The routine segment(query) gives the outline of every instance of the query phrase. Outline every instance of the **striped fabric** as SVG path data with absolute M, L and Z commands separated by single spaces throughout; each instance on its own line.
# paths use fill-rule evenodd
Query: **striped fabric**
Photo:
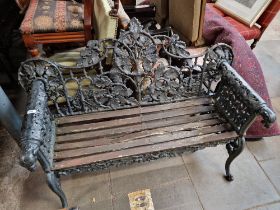
M 20 29 L 23 34 L 38 33 L 68 32 L 83 31 L 84 24 L 83 23 L 83 17 L 84 13 L 83 8 L 83 4 L 79 3 L 75 1 L 61 0 L 30 0 L 30 4 L 20 27 Z
M 254 26 L 251 28 L 228 16 L 227 17 L 223 17 L 226 21 L 230 23 L 230 25 L 234 26 L 245 39 L 245 40 L 258 39 L 261 34 L 261 30 L 256 26 Z
M 280 9 L 280 0 L 273 0 L 268 7 L 260 17 L 257 22 L 259 24 L 263 27 L 266 28 L 270 23 L 276 15 L 277 13 Z

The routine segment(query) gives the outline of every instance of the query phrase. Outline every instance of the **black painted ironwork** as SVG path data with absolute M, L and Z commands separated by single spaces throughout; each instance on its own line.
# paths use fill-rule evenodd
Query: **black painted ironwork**
M 23 123 L 21 145 L 23 153 L 22 165 L 33 171 L 38 159 L 48 176 L 48 181 L 51 188 L 61 198 L 64 208 L 67 203 L 61 190 L 58 177 L 62 175 L 107 169 L 108 167 L 125 165 L 137 162 L 151 161 L 164 157 L 173 157 L 177 153 L 181 153 L 182 149 L 164 151 L 111 160 L 52 172 L 53 156 L 53 148 L 55 140 L 55 117 L 66 116 L 94 112 L 120 109 L 180 101 L 192 97 L 212 95 L 217 111 L 225 120 L 229 122 L 240 136 L 238 139 L 209 143 L 183 149 L 194 151 L 222 143 L 227 143 L 229 157 L 226 163 L 226 180 L 233 180 L 229 170 L 232 160 L 240 154 L 244 145 L 244 134 L 257 115 L 262 115 L 264 125 L 268 126 L 275 121 L 275 115 L 265 103 L 235 71 L 230 65 L 233 60 L 233 54 L 231 48 L 225 44 L 216 44 L 199 55 L 190 55 L 184 42 L 180 41 L 178 35 L 150 35 L 139 23 L 136 19 L 132 19 L 129 30 L 121 31 L 118 39 L 94 40 L 88 42 L 87 46 L 81 53 L 81 57 L 77 65 L 73 67 L 62 66 L 47 59 L 39 58 L 28 60 L 22 64 L 19 73 L 19 81 L 29 95 L 27 110 Z
M 192 96 L 198 96 L 210 91 L 211 86 L 217 79 L 221 73 L 216 70 L 217 63 L 212 62 L 218 59 L 217 53 L 221 52 L 228 62 L 232 61 L 232 53 L 229 47 L 223 44 L 216 45 L 206 51 L 202 55 L 191 56 L 186 50 L 185 42 L 180 41 L 178 36 L 174 35 L 170 37 L 162 35 L 151 36 L 148 32 L 144 31 L 137 20 L 132 19 L 129 31 L 122 31 L 118 40 L 94 40 L 89 42 L 85 50 L 81 52 L 81 59 L 76 67 L 66 67 L 42 58 L 28 60 L 22 64 L 19 75 L 19 79 L 22 86 L 29 92 L 33 79 L 40 79 L 45 83 L 51 109 L 54 114 L 60 116 L 77 114 L 95 111 L 117 109 L 154 103 L 163 103 L 176 101 L 185 99 Z M 112 59 L 112 65 L 106 65 L 109 59 Z
M 230 172 L 230 166 L 232 162 L 236 157 L 240 155 L 244 148 L 245 141 L 244 137 L 240 137 L 226 144 L 226 148 L 228 152 L 229 156 L 227 160 L 226 159 L 225 170 L 226 172 L 225 177 L 227 181 L 233 181 L 233 177 L 231 173 Z
M 263 118 L 263 124 L 268 127 L 276 120 L 276 116 L 273 112 L 267 105 L 265 102 L 247 83 L 225 60 L 219 66 L 220 71 L 222 74 L 222 78 L 216 90 L 216 93 L 214 97 L 216 103 L 215 104 L 217 108 L 225 119 L 231 124 L 240 135 L 244 135 L 246 131 L 255 118 L 260 114 Z

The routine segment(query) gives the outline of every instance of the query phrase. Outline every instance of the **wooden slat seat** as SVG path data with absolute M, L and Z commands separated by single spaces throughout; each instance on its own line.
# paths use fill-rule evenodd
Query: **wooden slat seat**
M 192 146 L 218 141 L 232 139 L 238 136 L 233 130 L 230 125 L 226 123 L 214 112 L 214 108 L 210 96 L 203 98 L 197 98 L 180 102 L 161 105 L 141 107 L 106 112 L 102 112 L 59 118 L 57 120 L 57 138 L 55 146 L 54 159 L 54 170 L 59 170 L 107 160 L 117 159 L 124 157 Z

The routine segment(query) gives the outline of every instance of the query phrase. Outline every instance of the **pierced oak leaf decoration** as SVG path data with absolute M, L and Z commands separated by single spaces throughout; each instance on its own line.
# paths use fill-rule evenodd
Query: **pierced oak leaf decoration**
M 186 49 L 186 43 L 182 41 L 180 41 L 179 36 L 176 34 L 175 34 L 171 36 L 170 42 L 169 46 L 170 44 L 170 52 L 175 55 L 180 56 L 184 58 L 185 56 L 185 58 L 189 56 L 190 54 Z
M 132 18 L 130 22 L 129 30 L 134 33 L 140 33 L 143 29 L 143 27 L 140 23 L 136 18 Z
M 86 47 L 81 53 L 81 57 L 77 66 L 71 67 L 66 67 L 41 58 L 27 61 L 22 65 L 19 74 L 20 83 L 28 90 L 33 80 L 38 79 L 42 79 L 46 84 L 46 90 L 50 101 L 54 108 L 54 112 L 58 115 L 72 114 L 100 110 L 108 110 L 120 108 L 131 105 L 157 103 L 180 100 L 190 96 L 207 92 L 213 81 L 221 76 L 223 72 L 215 70 L 218 64 L 217 60 L 221 59 L 232 60 L 233 56 L 230 49 L 225 45 L 216 45 L 208 51 L 204 61 L 201 59 L 203 63 L 197 62 L 197 58 L 189 58 L 189 54 L 186 50 L 186 44 L 179 40 L 178 35 L 167 36 L 161 35 L 151 36 L 136 19 L 131 19 L 130 28 L 126 31 L 122 30 L 118 39 L 100 40 L 89 41 Z M 69 91 L 66 84 L 69 79 L 76 81 L 76 85 Z M 112 63 L 108 63 L 106 58 L 112 58 Z M 206 68 L 202 68 L 203 64 Z

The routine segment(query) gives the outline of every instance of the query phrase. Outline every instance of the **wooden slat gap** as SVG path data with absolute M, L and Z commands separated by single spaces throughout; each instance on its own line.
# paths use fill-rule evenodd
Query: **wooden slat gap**
M 219 125 L 209 126 L 197 129 L 190 131 L 179 130 L 175 132 L 171 130 L 166 130 L 154 136 L 141 138 L 132 141 L 126 142 L 120 142 L 112 144 L 105 145 L 72 150 L 64 151 L 55 153 L 54 159 L 57 160 L 68 158 L 73 158 L 81 156 L 86 156 L 94 154 L 103 153 L 114 151 L 122 150 L 130 148 L 148 145 L 155 146 L 160 143 L 178 140 L 184 138 L 188 138 L 202 135 L 212 133 L 216 133 L 225 130 L 229 130 L 230 126 L 227 124 L 221 124 Z
M 114 160 L 123 158 L 131 156 L 145 154 L 155 152 L 168 150 L 172 149 L 176 149 L 199 145 L 203 145 L 206 143 L 220 142 L 224 142 L 232 139 L 237 137 L 238 135 L 236 132 L 233 131 L 229 132 L 224 132 L 226 133 L 211 135 L 209 138 L 209 135 L 196 137 L 192 141 L 188 138 L 175 141 L 167 142 L 161 144 L 156 147 L 151 147 L 150 145 L 124 150 L 99 154 L 90 156 L 67 160 L 62 161 L 54 163 L 54 167 L 53 170 L 58 171 L 58 170 L 70 168 L 90 164 L 96 163 L 109 160 Z
M 89 146 L 97 146 L 99 145 L 110 144 L 112 139 L 113 142 L 115 138 L 115 140 L 116 140 L 120 138 L 124 139 L 129 138 L 129 136 L 135 138 L 140 135 L 140 137 L 143 133 L 143 135 L 147 134 L 150 130 L 157 129 L 164 127 L 176 126 L 178 127 L 182 125 L 182 124 L 203 123 L 204 121 L 211 120 L 217 120 L 217 116 L 216 115 L 208 114 L 209 115 L 204 115 L 200 117 L 195 117 L 189 118 L 186 120 L 182 118 L 182 117 L 171 120 L 161 121 L 162 124 L 160 126 L 156 126 L 156 122 L 151 121 L 145 124 L 144 126 L 145 130 L 128 134 L 125 136 L 121 134 L 112 136 L 106 138 L 102 138 L 92 139 L 92 140 L 73 143 L 65 142 L 57 142 L 56 146 L 57 150 L 64 150 L 60 148 L 65 148 L 65 146 L 67 151 L 67 145 L 69 150 L 69 148 L 81 148 Z
M 109 129 L 107 133 L 106 130 L 90 131 L 82 132 L 84 133 L 71 134 L 59 136 L 57 138 L 57 142 L 68 142 L 88 140 L 92 138 L 95 138 L 102 137 L 101 135 L 103 135 L 103 137 L 112 135 L 121 134 L 122 132 L 127 133 L 129 132 L 124 128 L 127 127 L 129 129 L 133 128 L 134 125 L 135 129 L 136 130 L 130 130 L 130 132 L 135 132 L 143 130 L 148 129 L 147 127 L 143 127 L 143 123 L 139 123 L 139 124 L 124 126 L 126 127 L 116 127 L 115 129 Z M 145 121 L 151 120 L 151 116 L 147 117 L 149 118 L 145 117 Z M 187 120 L 189 115 L 182 115 L 186 117 Z M 152 119 L 157 119 L 162 121 L 163 119 L 154 118 Z M 168 119 L 170 119 L 173 117 L 169 116 L 169 118 L 167 115 Z M 179 116 L 183 116 L 181 115 L 179 115 Z M 212 106 L 211 109 L 213 108 Z
M 119 116 L 123 116 L 128 114 L 128 112 L 137 113 L 138 113 L 139 110 L 142 114 L 144 109 L 147 112 L 151 112 L 156 109 L 157 110 L 164 109 L 168 110 L 169 109 L 174 109 L 174 107 L 187 107 L 198 106 L 206 104 L 212 104 L 212 100 L 211 97 L 195 97 L 197 98 L 188 99 L 184 101 L 170 103 L 159 105 L 150 104 L 149 106 L 139 107 L 126 108 L 118 110 L 112 111 L 107 111 L 97 112 L 79 115 L 62 117 L 57 119 L 58 124 L 64 124 L 83 121 L 93 119 L 100 118 L 105 118 L 109 116 L 110 117 L 111 115 L 120 113 L 123 114 Z

